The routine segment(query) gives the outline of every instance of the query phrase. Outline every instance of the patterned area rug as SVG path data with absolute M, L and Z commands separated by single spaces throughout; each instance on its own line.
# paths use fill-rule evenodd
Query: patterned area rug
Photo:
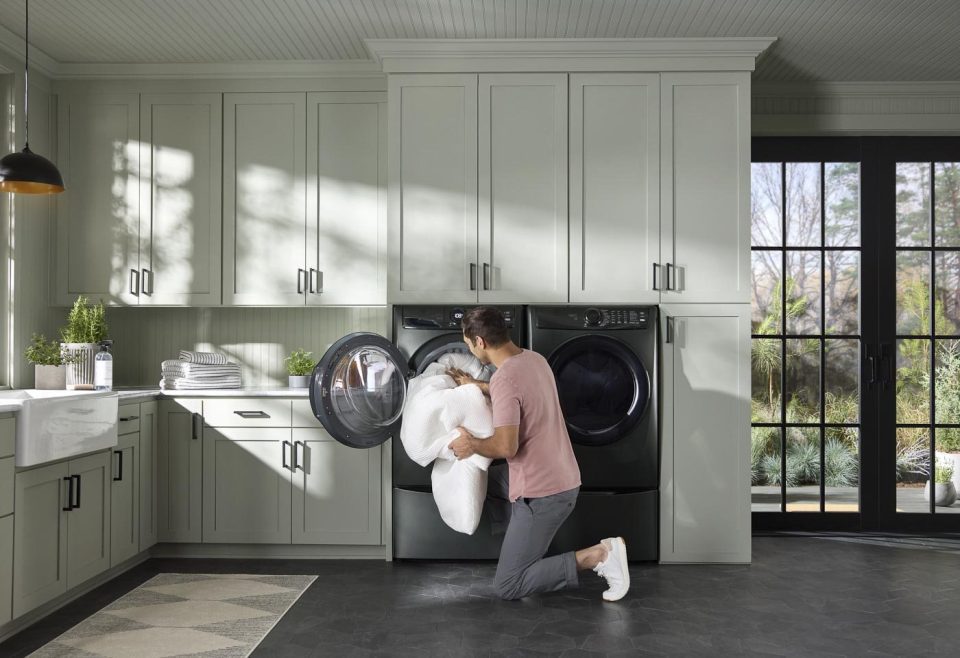
M 42 658 L 57 657 L 163 658 L 170 656 L 200 656 L 212 658 L 247 657 L 316 578 L 316 576 L 282 575 L 252 575 L 160 574 L 72 628 L 31 655 Z

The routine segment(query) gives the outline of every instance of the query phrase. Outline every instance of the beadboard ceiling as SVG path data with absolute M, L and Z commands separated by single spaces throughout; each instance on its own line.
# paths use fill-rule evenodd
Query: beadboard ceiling
M 960 0 L 31 0 L 31 43 L 40 51 L 37 64 L 154 64 L 297 61 L 368 60 L 364 38 L 579 38 L 696 37 L 778 37 L 778 41 L 759 59 L 754 80 L 769 82 L 872 81 L 960 81 Z M 0 0 L 0 44 L 12 51 L 22 47 L 24 24 L 23 0 Z

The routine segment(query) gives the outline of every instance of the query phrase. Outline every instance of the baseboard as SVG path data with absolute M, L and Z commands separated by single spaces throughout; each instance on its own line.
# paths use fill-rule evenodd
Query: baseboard
M 0 625 L 0 643 L 39 621 L 53 612 L 61 608 L 103 584 L 149 559 L 151 555 L 149 549 L 95 576 L 74 588 L 13 620 L 5 624 Z
M 151 550 L 151 557 L 176 558 L 218 558 L 253 559 L 386 559 L 386 550 L 384 546 L 330 545 L 284 545 L 262 544 L 210 544 L 188 543 L 165 543 L 155 545 Z

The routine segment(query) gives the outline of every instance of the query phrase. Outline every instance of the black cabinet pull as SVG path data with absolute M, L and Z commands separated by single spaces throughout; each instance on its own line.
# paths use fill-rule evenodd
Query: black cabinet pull
M 671 263 L 669 261 L 666 265 L 666 289 L 672 291 L 676 291 L 675 272 L 672 277 L 671 274 L 676 267 Z
M 115 477 L 113 477 L 113 481 L 123 481 L 123 450 L 117 450 L 113 452 L 118 458 L 118 475 Z
M 674 342 L 674 318 L 669 316 L 666 319 L 667 324 L 666 327 L 666 340 L 665 342 L 669 344 Z
M 152 271 L 147 269 L 142 270 L 141 288 L 142 292 L 146 295 L 153 295 L 153 275 Z
M 469 288 L 472 292 L 476 290 L 477 282 L 477 267 L 476 263 L 471 262 L 469 269 Z
M 120 417 L 118 420 L 121 422 L 126 422 L 139 419 L 139 416 L 135 415 L 134 416 Z
M 485 262 L 483 264 L 483 290 L 491 290 L 490 277 L 490 264 Z
M 139 296 L 140 287 L 139 272 L 134 269 L 130 269 L 130 293 L 135 296 Z
M 659 291 L 660 289 L 658 285 L 657 278 L 660 267 L 658 263 L 654 262 L 652 265 L 652 289 L 655 291 Z
M 302 268 L 298 268 L 297 281 L 297 290 L 298 294 L 303 294 L 305 285 L 304 287 L 307 272 Z
M 235 410 L 234 413 L 240 416 L 245 419 L 264 418 L 270 418 L 270 415 L 263 411 L 259 410 Z
M 292 447 L 289 441 L 284 440 L 282 443 L 282 464 L 283 468 L 289 470 L 293 470 L 288 463 L 287 458 L 287 449 Z
M 198 413 L 195 412 L 191 414 L 191 436 L 192 440 L 197 440 L 199 437 L 199 433 L 197 427 L 197 421 L 199 417 Z
M 297 469 L 304 470 L 302 466 L 299 461 L 299 451 L 303 443 L 300 441 L 295 441 L 293 444 L 293 468 L 292 470 L 296 471 Z
M 81 486 L 82 484 L 81 479 L 81 475 L 77 474 L 70 477 L 77 479 L 76 480 L 76 502 L 74 506 L 73 504 L 73 509 L 79 509 L 81 506 Z
M 72 505 L 73 495 L 73 480 L 70 476 L 66 476 L 61 479 L 67 482 L 67 506 L 62 507 L 62 511 L 70 511 L 73 509 Z

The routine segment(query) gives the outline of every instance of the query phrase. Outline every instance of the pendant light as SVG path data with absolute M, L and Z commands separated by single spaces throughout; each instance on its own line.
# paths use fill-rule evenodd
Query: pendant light
M 29 0 L 25 0 L 26 10 L 25 35 L 24 121 L 24 149 L 20 152 L 14 152 L 0 159 L 0 192 L 7 192 L 27 194 L 53 194 L 63 192 L 64 188 L 62 177 L 56 166 L 45 158 L 32 152 L 29 147 L 29 118 L 28 114 L 29 80 Z

